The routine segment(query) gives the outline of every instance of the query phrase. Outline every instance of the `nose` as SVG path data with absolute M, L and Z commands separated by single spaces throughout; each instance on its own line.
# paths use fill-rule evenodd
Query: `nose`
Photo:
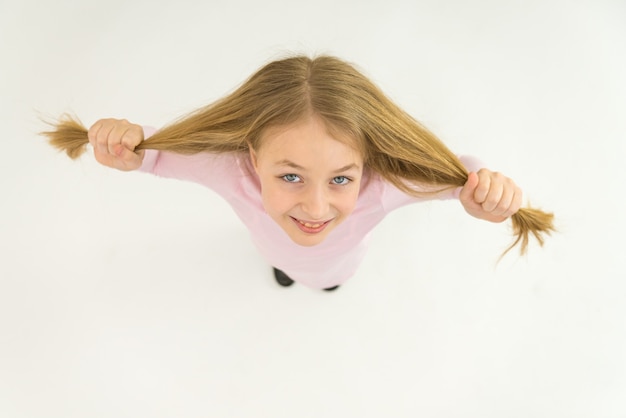
M 304 212 L 312 221 L 321 220 L 328 214 L 330 203 L 326 191 L 324 187 L 312 186 L 306 190 L 302 200 L 301 207 Z

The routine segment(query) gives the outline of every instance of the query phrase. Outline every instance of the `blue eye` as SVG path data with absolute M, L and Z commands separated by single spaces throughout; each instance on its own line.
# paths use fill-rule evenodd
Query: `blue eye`
M 333 183 L 337 185 L 347 185 L 351 180 L 348 178 L 344 176 L 338 176 L 333 178 Z
M 282 175 L 282 179 L 289 183 L 295 183 L 299 181 L 300 181 L 300 179 L 298 175 L 292 174 L 287 174 L 283 176 Z

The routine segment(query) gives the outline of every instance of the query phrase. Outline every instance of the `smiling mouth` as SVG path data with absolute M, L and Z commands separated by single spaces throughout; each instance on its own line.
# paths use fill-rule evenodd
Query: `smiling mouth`
M 323 222 L 313 223 L 302 221 L 294 217 L 290 217 L 299 228 L 301 230 L 304 232 L 313 234 L 318 233 L 325 229 L 325 228 L 333 219 Z

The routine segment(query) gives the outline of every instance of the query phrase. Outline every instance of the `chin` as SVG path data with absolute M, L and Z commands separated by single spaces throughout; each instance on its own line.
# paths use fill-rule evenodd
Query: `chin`
M 292 224 L 288 224 L 286 229 L 284 228 L 292 242 L 300 246 L 307 247 L 312 247 L 320 244 L 326 239 L 328 235 L 334 228 L 331 225 L 330 229 L 328 226 L 324 231 L 316 234 L 308 234 L 302 231 Z
M 325 240 L 327 233 L 322 236 L 306 236 L 298 235 L 294 236 L 294 234 L 289 234 L 289 236 L 293 242 L 301 246 L 306 247 L 312 247 L 320 244 Z

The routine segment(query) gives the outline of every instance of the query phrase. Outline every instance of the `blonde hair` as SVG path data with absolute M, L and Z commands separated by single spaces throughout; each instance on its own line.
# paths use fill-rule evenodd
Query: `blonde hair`
M 321 56 L 311 59 L 303 55 L 272 62 L 263 67 L 232 93 L 208 106 L 200 109 L 165 127 L 139 145 L 137 149 L 154 149 L 183 154 L 236 152 L 241 153 L 260 147 L 264 131 L 270 127 L 291 124 L 310 114 L 319 115 L 331 129 L 337 129 L 355 140 L 356 147 L 362 152 L 366 166 L 408 194 L 420 195 L 410 184 L 428 185 L 437 191 L 463 186 L 468 179 L 468 172 L 459 160 L 437 137 L 386 97 L 371 81 L 349 64 L 335 57 Z M 544 235 L 554 231 L 553 214 L 530 208 L 522 208 L 512 216 L 513 231 L 516 239 L 503 255 L 519 243 L 524 255 L 531 234 L 543 245 Z M 54 125 L 54 130 L 42 133 L 47 136 L 51 145 L 66 152 L 71 158 L 76 158 L 84 152 L 88 140 L 86 128 L 74 118 L 67 116 Z

